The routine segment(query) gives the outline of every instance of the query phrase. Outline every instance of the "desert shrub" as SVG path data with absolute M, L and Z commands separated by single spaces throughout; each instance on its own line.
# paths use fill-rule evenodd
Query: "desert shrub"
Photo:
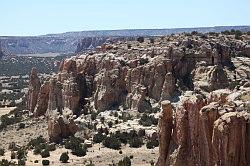
M 47 149 L 49 151 L 55 151 L 56 149 L 56 145 L 54 144 L 46 144 L 45 149 Z
M 11 159 L 15 159 L 16 157 L 16 153 L 13 151 L 11 151 Z
M 232 28 L 230 32 L 232 33 L 230 34 L 235 34 L 236 31 L 233 29 Z
M 110 122 L 109 120 L 108 125 L 110 129 L 113 125 L 113 122 L 111 121 Z
M 19 148 L 17 151 L 17 158 L 20 160 L 25 158 L 27 154 L 27 152 L 25 148 Z
M 143 144 L 143 140 L 142 139 L 138 137 L 135 137 L 129 140 L 129 146 L 134 148 L 138 148 L 142 146 Z
M 119 131 L 118 130 L 115 134 L 115 137 L 120 140 L 121 143 L 126 144 L 127 144 L 129 138 L 129 134 L 126 132 L 122 132 L 122 133 Z
M 38 163 L 38 160 L 35 160 L 34 163 Z
M 91 114 L 91 120 L 95 120 L 98 114 L 97 112 L 92 111 Z
M 147 64 L 149 62 L 148 58 L 140 58 L 139 60 L 139 64 L 142 65 Z
M 118 166 L 131 166 L 131 162 L 130 158 L 126 156 L 127 157 L 125 157 L 121 160 L 118 162 Z
M 123 153 L 121 149 L 119 152 L 119 154 L 122 154 Z
M 235 39 L 241 39 L 242 34 L 243 34 L 240 30 L 236 30 L 235 33 Z
M 25 166 L 25 160 L 21 159 L 19 160 L 18 161 L 18 166 Z
M 33 154 L 36 155 L 40 154 L 42 150 L 42 147 L 40 146 L 35 146 L 34 151 L 33 149 Z
M 68 149 L 73 149 L 77 147 L 78 145 L 79 147 L 79 143 L 80 145 L 83 141 L 79 138 L 75 137 L 70 137 L 67 141 L 66 139 L 65 148 Z
M 1 119 L 0 130 L 2 130 L 8 126 L 9 125 L 11 125 L 17 123 L 21 121 L 21 117 L 15 116 L 13 116 L 9 117 L 9 114 L 8 114 L 1 116 L 0 121 Z
M 18 128 L 19 129 L 24 129 L 25 128 L 25 124 L 23 123 L 19 123 Z
M 72 154 L 77 156 L 80 157 L 85 156 L 87 151 L 87 147 L 84 145 L 80 144 L 80 145 L 76 147 L 73 149 L 72 150 Z
M 70 137 L 69 140 L 66 141 L 65 146 L 66 149 L 70 149 L 72 150 L 72 154 L 78 156 L 85 156 L 86 154 L 87 149 L 86 146 L 85 146 L 80 143 L 84 142 L 80 139 L 75 137 Z
M 159 146 L 159 141 L 157 140 L 149 140 L 146 144 L 147 149 L 152 149 Z
M 69 159 L 68 153 L 64 152 L 65 153 L 62 153 L 60 157 L 60 161 L 63 163 L 67 163 Z
M 157 125 L 158 123 L 158 119 L 157 119 L 153 116 L 152 115 L 150 116 L 144 113 L 141 118 L 140 117 L 139 124 L 140 124 L 144 126 L 146 126 Z
M 42 160 L 42 164 L 45 165 L 49 165 L 50 163 L 50 161 L 48 160 Z
M 93 136 L 93 142 L 96 143 L 101 143 L 106 137 L 106 135 L 102 134 L 104 133 L 99 132 Z
M 41 136 L 40 136 L 36 138 L 31 140 L 28 144 L 29 147 L 34 148 L 39 145 L 46 142 L 46 140 Z
M 138 37 L 137 40 L 139 43 L 143 43 L 144 41 L 144 37 Z
M 220 32 L 225 35 L 230 35 L 231 34 L 229 30 L 225 30 L 225 31 Z
M 126 61 L 122 60 L 119 60 L 120 65 L 123 67 L 127 65 Z M 132 47 L 128 48 L 129 49 Z
M 151 160 L 150 163 L 151 166 L 154 166 L 155 164 L 153 160 Z
M 121 143 L 119 139 L 117 139 L 112 133 L 112 135 L 105 138 L 103 142 L 103 145 L 108 148 L 117 150 L 120 149 L 121 145 Z
M 0 156 L 4 156 L 5 150 L 1 148 L 0 151 Z
M 197 35 L 199 33 L 197 31 L 193 31 L 192 30 L 191 35 Z
M 154 38 L 150 38 L 150 43 L 154 44 L 152 43 L 154 43 Z
M 103 125 L 105 121 L 105 117 L 101 117 L 100 120 Z
M 46 149 L 43 149 L 41 152 L 42 159 L 43 158 L 45 158 L 50 156 L 50 152 Z

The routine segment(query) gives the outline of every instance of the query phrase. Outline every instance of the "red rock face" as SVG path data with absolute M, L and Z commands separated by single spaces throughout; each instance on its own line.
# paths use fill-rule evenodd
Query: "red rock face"
M 183 165 L 184 162 L 186 166 L 199 165 L 209 166 L 218 165 L 222 166 L 225 165 L 250 165 L 249 144 L 249 137 L 250 114 L 247 107 L 241 108 L 244 110 L 240 112 L 237 109 L 237 104 L 225 97 L 226 91 L 224 94 L 221 89 L 221 93 L 217 92 L 217 96 L 222 96 L 215 98 L 213 93 L 209 96 L 214 99 L 204 99 L 199 95 L 193 96 L 195 95 L 184 97 L 179 105 L 176 109 L 173 121 L 175 123 L 172 133 L 170 127 L 166 123 L 163 127 L 159 125 L 160 154 L 157 165 L 163 166 L 164 165 Z M 162 135 L 166 135 L 167 132 L 172 137 L 165 137 L 165 142 L 162 138 Z M 211 101 L 213 100 L 218 100 L 218 102 L 207 103 L 207 101 Z M 162 114 L 166 111 L 163 106 Z M 158 124 L 164 124 L 161 120 Z M 165 123 L 169 122 L 165 119 Z M 161 129 L 165 127 L 165 131 Z M 164 161 L 162 156 L 166 159 Z
M 64 138 L 69 138 L 67 137 L 72 136 L 78 131 L 78 127 L 75 123 L 73 119 L 66 119 L 60 116 L 56 117 L 50 117 L 48 121 L 48 132 L 50 140 L 54 142 L 58 141 Z
M 34 68 L 31 70 L 29 86 L 28 97 L 28 107 L 29 111 L 33 113 L 35 109 L 37 103 L 39 91 L 40 91 L 41 83 L 40 85 L 40 80 L 38 76 L 38 73 L 36 68 Z

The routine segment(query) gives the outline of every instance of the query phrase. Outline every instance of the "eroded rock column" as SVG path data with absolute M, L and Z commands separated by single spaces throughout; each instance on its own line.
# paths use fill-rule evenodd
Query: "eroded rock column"
M 168 155 L 169 148 L 171 137 L 173 126 L 173 112 L 171 103 L 167 100 L 166 100 L 161 103 L 162 105 L 162 111 L 159 120 L 158 126 L 159 144 L 159 157 L 156 165 L 159 166 L 163 166 L 166 164 L 166 160 Z

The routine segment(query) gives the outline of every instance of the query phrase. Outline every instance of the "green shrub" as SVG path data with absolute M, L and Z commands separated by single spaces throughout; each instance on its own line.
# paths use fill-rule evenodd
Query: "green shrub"
M 152 149 L 159 146 L 159 141 L 157 140 L 149 140 L 146 144 L 147 149 Z
M 18 166 L 25 166 L 25 160 L 21 159 L 19 160 L 18 161 Z
M 127 157 L 125 157 L 121 160 L 118 162 L 118 166 L 131 166 L 131 162 L 130 158 L 126 156 Z
M 139 60 L 139 64 L 142 65 L 147 64 L 149 62 L 148 58 L 140 58 Z
M 192 30 L 191 35 L 197 35 L 199 33 L 197 31 L 193 31 Z
M 19 123 L 18 128 L 19 129 L 24 129 L 25 128 L 25 124 L 23 123 Z
M 250 35 L 250 31 L 249 32 L 248 30 L 247 35 Z
M 41 136 L 40 136 L 36 138 L 31 140 L 28 144 L 29 147 L 34 148 L 34 147 L 39 145 L 43 143 L 46 143 L 46 140 Z
M 47 149 L 49 151 L 55 151 L 56 149 L 56 145 L 54 144 L 46 144 L 45 149 Z
M 63 163 L 67 163 L 69 159 L 68 153 L 64 152 L 65 153 L 62 153 L 60 157 L 60 161 Z
M 93 136 L 93 142 L 96 143 L 101 143 L 106 137 L 107 136 L 102 133 L 99 132 Z
M 93 111 L 91 113 L 91 120 L 95 120 L 98 114 L 99 113 L 97 113 Z
M 113 125 L 113 122 L 111 121 L 110 122 L 109 120 L 108 125 L 110 129 Z
M 84 142 L 80 139 L 75 137 L 70 137 L 69 141 L 68 139 L 66 143 L 65 142 L 65 147 L 66 149 L 70 149 L 72 150 L 72 154 L 78 156 L 85 156 L 86 154 L 87 149 L 86 146 L 85 146 L 80 143 Z
M 45 165 L 49 165 L 50 163 L 50 161 L 48 160 L 42 160 L 42 164 Z
M 5 150 L 4 149 L 0 149 L 0 156 L 4 156 Z
M 46 149 L 43 149 L 41 152 L 42 159 L 43 158 L 45 158 L 50 156 L 50 152 Z
M 138 42 L 143 43 L 144 41 L 144 37 L 138 37 L 137 40 Z
M 111 136 L 105 137 L 107 138 L 103 141 L 103 145 L 108 148 L 117 150 L 120 149 L 121 145 L 121 143 L 119 139 L 118 139 L 112 134 Z
M 133 137 L 135 138 L 132 138 L 129 142 L 130 147 L 137 148 L 141 147 L 143 144 L 143 140 L 142 139 L 138 137 Z
M 19 148 L 17 151 L 17 158 L 20 160 L 25 158 L 27 154 L 27 152 L 25 148 Z
M 11 151 L 11 159 L 15 159 L 16 157 L 16 153 L 13 151 Z
M 80 145 L 73 149 L 72 150 L 72 154 L 77 156 L 80 157 L 85 156 L 87 151 L 87 147 L 84 145 L 80 144 Z
M 139 124 L 144 125 L 142 126 L 146 126 L 157 125 L 158 123 L 158 119 L 157 119 L 153 116 L 152 115 L 150 116 L 146 114 L 143 114 L 140 120 L 139 119 Z
M 40 154 L 42 150 L 41 146 L 35 146 L 33 153 L 35 155 L 36 155 Z
M 240 30 L 236 30 L 235 33 L 235 39 L 241 39 L 242 34 L 243 34 Z

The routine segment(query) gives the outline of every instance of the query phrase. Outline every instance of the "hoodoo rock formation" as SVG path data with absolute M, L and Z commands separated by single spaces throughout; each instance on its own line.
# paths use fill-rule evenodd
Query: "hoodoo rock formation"
M 174 118 L 170 123 L 169 119 L 161 119 L 159 125 L 160 147 L 160 154 L 157 165 L 161 166 L 166 165 L 188 165 L 203 165 L 207 166 L 218 165 L 222 166 L 225 165 L 249 165 L 249 143 L 250 133 L 249 131 L 250 123 L 249 101 L 243 99 L 249 97 L 250 88 L 242 88 L 240 91 L 232 92 L 225 90 L 221 90 L 213 92 L 209 95 L 211 98 L 203 96 L 199 94 L 186 94 L 181 100 L 174 112 L 175 112 Z M 163 116 L 167 109 L 165 108 L 163 102 L 162 107 Z M 238 100 L 232 100 L 232 96 L 236 97 Z M 173 129 L 172 128 L 171 123 L 175 123 Z M 217 97 L 213 97 L 214 93 L 215 93 Z M 161 138 L 165 135 L 164 139 Z
M 36 68 L 33 68 L 30 75 L 29 89 L 28 94 L 28 107 L 30 111 L 31 112 L 33 113 L 37 104 L 38 96 L 40 89 L 41 83 L 40 85 L 40 80 L 38 76 L 38 73 Z
M 35 111 L 36 117 L 45 114 L 51 119 L 58 119 L 51 115 L 58 114 L 64 115 L 70 109 L 72 114 L 81 115 L 87 102 L 97 111 L 103 111 L 118 108 L 124 110 L 136 110 L 140 112 L 145 112 L 161 102 L 163 111 L 159 122 L 160 148 L 160 155 L 157 165 L 205 165 L 249 165 L 248 149 L 249 131 L 249 98 L 250 58 L 248 57 L 249 41 L 243 39 L 238 41 L 229 35 L 190 35 L 181 34 L 163 37 L 156 37 L 152 39 L 143 38 L 137 41 L 119 41 L 115 43 L 106 43 L 90 53 L 80 54 L 64 60 L 61 64 L 58 74 L 56 74 L 40 88 L 39 84 L 33 84 L 38 77 L 31 76 L 29 95 L 30 101 L 29 108 L 31 112 Z M 58 131 L 65 131 L 60 128 L 58 120 L 50 120 L 50 136 L 54 141 L 60 136 L 75 134 L 67 128 L 67 132 L 52 133 Z M 217 155 L 223 152 L 223 157 Z M 241 136 L 236 138 L 236 134 Z

